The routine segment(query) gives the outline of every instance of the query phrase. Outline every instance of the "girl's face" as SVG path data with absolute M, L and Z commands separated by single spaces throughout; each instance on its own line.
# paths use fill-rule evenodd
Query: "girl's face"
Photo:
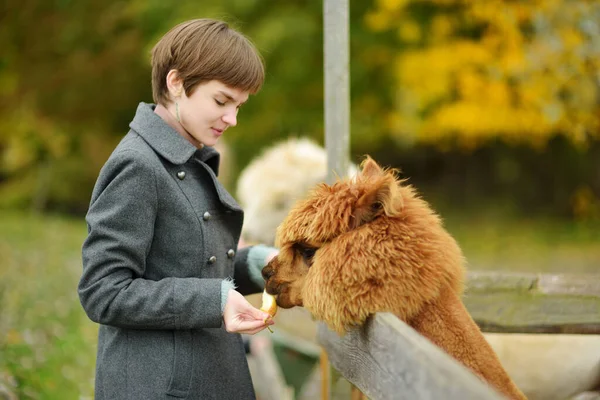
M 181 96 L 177 99 L 180 124 L 195 142 L 208 146 L 214 146 L 228 127 L 237 125 L 237 115 L 239 108 L 248 100 L 249 92 L 229 87 L 216 79 L 198 85 L 189 97 L 182 91 Z M 177 108 L 172 104 L 175 109 L 173 114 L 177 115 Z

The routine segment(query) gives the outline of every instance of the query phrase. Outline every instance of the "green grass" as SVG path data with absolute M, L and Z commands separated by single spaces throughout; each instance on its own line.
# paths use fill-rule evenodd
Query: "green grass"
M 302 387 L 306 383 L 318 360 L 306 355 L 300 353 L 292 349 L 279 344 L 275 343 L 274 347 L 274 351 L 278 361 L 280 364 L 286 383 L 294 388 L 294 393 L 300 394 Z
M 17 383 L 13 390 L 21 399 L 79 399 L 92 398 L 97 326 L 87 319 L 79 303 L 76 288 L 81 271 L 80 249 L 86 234 L 86 227 L 83 219 L 0 211 L 0 384 Z M 448 230 L 454 235 L 463 249 L 471 269 L 485 269 L 538 272 L 596 272 L 600 263 L 600 228 L 599 224 L 510 218 L 500 214 L 471 211 L 463 214 L 442 213 Z
M 0 381 L 4 375 L 4 385 L 17 385 L 11 389 L 22 399 L 73 399 L 92 398 L 97 327 L 85 315 L 79 303 L 76 289 L 81 269 L 80 247 L 87 231 L 83 219 L 74 220 L 58 217 L 0 211 L 0 319 Z
M 555 273 L 597 273 L 600 269 L 600 222 L 520 218 L 487 210 L 456 214 L 447 213 L 443 215 L 446 227 L 454 236 L 463 250 L 466 258 L 468 268 L 472 270 L 489 270 Z

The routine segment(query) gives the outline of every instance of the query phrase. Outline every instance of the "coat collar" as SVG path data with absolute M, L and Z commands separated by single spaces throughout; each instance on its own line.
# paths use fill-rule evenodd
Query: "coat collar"
M 176 165 L 183 165 L 193 157 L 199 161 L 206 163 L 218 176 L 218 171 L 220 159 L 219 153 L 213 148 L 208 146 L 198 149 L 190 143 L 166 123 L 161 117 L 154 113 L 155 105 L 141 102 L 138 106 L 135 116 L 130 124 L 130 128 L 137 133 L 159 154 L 170 162 Z

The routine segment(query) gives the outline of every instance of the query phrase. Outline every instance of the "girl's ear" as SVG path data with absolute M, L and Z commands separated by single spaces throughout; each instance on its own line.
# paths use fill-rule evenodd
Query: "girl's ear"
M 167 86 L 170 95 L 172 99 L 180 97 L 183 91 L 183 83 L 181 79 L 177 70 L 173 69 L 168 72 L 166 79 Z

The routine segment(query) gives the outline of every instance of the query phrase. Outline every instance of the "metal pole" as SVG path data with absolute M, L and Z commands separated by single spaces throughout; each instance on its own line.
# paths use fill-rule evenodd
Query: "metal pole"
M 339 177 L 346 177 L 349 165 L 349 106 L 350 102 L 349 91 L 349 0 L 323 0 L 324 32 L 324 100 L 325 130 L 325 145 L 327 153 L 327 183 L 331 184 Z M 348 397 L 334 391 L 332 382 L 335 372 L 329 364 L 327 356 L 322 348 L 321 359 L 322 385 L 321 400 L 331 400 Z
M 338 176 L 343 178 L 348 173 L 350 144 L 349 133 L 349 106 L 350 102 L 349 91 L 349 4 L 348 0 L 324 0 L 324 77 L 325 119 L 325 145 L 327 153 L 328 165 L 327 182 L 332 184 Z

